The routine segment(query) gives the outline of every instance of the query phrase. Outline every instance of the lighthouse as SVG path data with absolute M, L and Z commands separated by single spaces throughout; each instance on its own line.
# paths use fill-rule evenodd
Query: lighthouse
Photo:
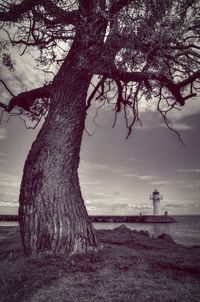
M 162 196 L 160 194 L 157 190 L 156 188 L 155 191 L 154 190 L 153 195 L 150 196 L 150 199 L 153 200 L 153 215 L 159 215 L 160 201 L 161 199 L 162 201 Z

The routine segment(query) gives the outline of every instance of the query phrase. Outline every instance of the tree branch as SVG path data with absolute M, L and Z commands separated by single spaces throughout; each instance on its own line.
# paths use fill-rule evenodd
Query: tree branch
M 51 17 L 55 18 L 56 22 L 59 23 L 63 23 L 66 25 L 70 24 L 74 24 L 78 21 L 79 14 L 78 10 L 70 11 L 66 11 L 56 5 L 53 1 L 49 0 L 25 0 L 19 4 L 11 5 L 10 6 L 8 11 L 6 12 L 0 12 L 0 21 L 11 22 L 18 22 L 23 15 L 32 9 L 36 6 L 39 5 L 43 6 L 48 13 Z
M 81 13 L 81 14 L 86 15 L 91 15 L 89 14 L 93 13 L 98 10 L 98 8 L 102 9 L 103 11 L 105 8 L 106 1 L 104 0 L 80 0 L 78 1 L 79 3 L 79 9 Z
M 0 79 L 0 81 L 9 93 L 10 95 L 14 97 L 14 95 L 8 87 L 4 81 Z
M 78 21 L 79 23 L 79 11 L 77 10 L 70 11 L 66 11 L 59 7 L 51 0 L 40 0 L 41 4 L 51 16 L 55 18 L 58 23 L 63 23 L 66 25 L 72 24 L 75 25 Z
M 95 87 L 91 94 L 90 95 L 87 100 L 87 103 L 86 110 L 90 107 L 92 99 L 93 99 L 96 93 L 100 87 L 100 86 L 104 84 L 105 79 L 106 80 L 103 76 L 102 78 Z
M 102 72 L 100 72 L 100 74 L 108 78 L 112 78 L 113 80 L 118 81 L 118 80 L 122 81 L 126 84 L 129 82 L 143 82 L 147 83 L 148 81 L 155 80 L 168 89 L 172 95 L 181 106 L 185 105 L 185 100 L 189 98 L 188 96 L 184 97 L 181 93 L 181 89 L 189 84 L 194 82 L 196 79 L 200 78 L 200 73 L 199 71 L 194 73 L 186 79 L 178 83 L 174 83 L 171 79 L 169 79 L 164 75 L 158 73 L 148 72 L 125 72 L 121 71 L 114 67 L 113 67 L 111 71 L 109 72 L 106 70 Z
M 79 0 L 79 4 L 80 10 L 84 12 L 84 14 L 88 14 L 92 12 L 93 5 L 94 5 L 93 1 L 89 0 Z
M 114 1 L 114 2 L 111 7 L 110 10 L 110 15 L 112 16 L 118 13 L 122 8 L 126 6 L 132 2 L 134 1 L 132 0 L 117 0 L 119 1 Z
M 40 1 L 38 0 L 24 0 L 22 3 L 13 5 L 10 5 L 9 10 L 6 12 L 0 12 L 0 21 L 6 21 L 17 22 L 22 16 L 25 13 L 31 9 L 35 6 L 39 4 Z
M 184 87 L 189 84 L 193 82 L 197 79 L 200 79 L 200 71 L 196 71 L 198 72 L 193 73 L 191 76 L 177 84 L 178 87 L 180 88 Z
M 0 107 L 2 107 L 5 111 L 10 112 L 15 108 L 13 107 L 19 107 L 27 111 L 29 111 L 31 106 L 33 105 L 35 100 L 41 98 L 48 98 L 51 96 L 52 92 L 51 85 L 46 85 L 48 86 L 45 86 L 28 91 L 21 93 L 16 96 L 15 96 L 9 101 L 8 105 L 6 105 L 1 102 L 0 103 Z

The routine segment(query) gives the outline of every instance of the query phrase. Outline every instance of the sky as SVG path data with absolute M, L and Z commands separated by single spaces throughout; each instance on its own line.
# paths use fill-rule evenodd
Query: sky
M 99 109 L 95 124 L 93 120 L 98 105 L 93 105 L 90 109 L 87 116 L 86 127 L 83 138 L 79 171 L 80 181 L 83 196 L 89 214 L 103 215 L 108 214 L 123 215 L 152 214 L 153 210 L 150 196 L 156 188 L 163 196 L 163 200 L 161 200 L 160 213 L 167 211 L 171 214 L 200 214 L 200 142 L 199 138 L 200 124 L 200 100 L 196 98 L 187 102 L 186 106 L 181 111 L 176 111 L 171 114 L 171 118 L 175 127 L 179 131 L 184 142 L 185 146 L 180 143 L 176 135 L 167 129 L 158 113 L 144 100 L 141 107 L 141 116 L 143 127 L 137 125 L 129 139 L 125 139 L 127 131 L 122 113 L 118 117 L 116 127 L 112 128 L 114 117 L 113 111 L 107 107 Z M 26 130 L 23 121 L 16 117 L 6 122 L 8 116 L 4 115 L 0 130 L 0 213 L 16 213 L 18 205 L 18 197 L 24 162 L 32 143 L 36 137 L 39 127 L 35 130 Z M 45 75 L 41 72 L 34 68 L 33 60 L 27 56 L 20 57 L 15 54 L 15 73 L 1 66 L 0 78 L 5 80 L 12 91 L 16 94 L 28 89 L 34 89 L 45 80 Z M 9 96 L 2 85 L 0 91 L 1 102 L 8 102 Z

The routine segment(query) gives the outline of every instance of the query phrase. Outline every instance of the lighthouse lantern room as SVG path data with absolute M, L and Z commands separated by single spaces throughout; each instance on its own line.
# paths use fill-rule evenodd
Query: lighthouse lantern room
M 153 195 L 150 196 L 150 199 L 153 200 L 153 215 L 159 215 L 160 201 L 160 200 L 164 199 L 163 198 L 157 190 L 156 188 L 155 191 L 154 190 Z

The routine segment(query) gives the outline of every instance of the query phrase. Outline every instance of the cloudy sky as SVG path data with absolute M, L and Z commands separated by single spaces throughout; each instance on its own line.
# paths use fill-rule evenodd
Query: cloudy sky
M 165 127 L 162 120 L 157 113 L 153 111 L 151 106 L 147 107 L 146 101 L 143 102 L 141 116 L 143 123 L 143 127 L 137 126 L 129 139 L 125 139 L 127 133 L 123 116 L 119 114 L 116 127 L 112 128 L 114 115 L 110 108 L 100 109 L 95 124 L 93 120 L 96 106 L 92 107 L 89 112 L 86 127 L 91 136 L 85 132 L 83 139 L 79 172 L 82 191 L 89 214 L 140 214 L 152 214 L 152 201 L 148 198 L 156 187 L 164 197 L 161 203 L 161 213 L 167 210 L 172 214 L 200 214 L 200 142 L 199 138 L 200 122 L 200 100 L 196 99 L 188 102 L 181 112 L 177 111 L 173 113 L 171 117 L 175 127 L 180 133 L 186 146 L 181 145 L 176 136 Z M 14 117 L 7 123 L 5 114 L 0 129 L 0 212 L 6 210 L 13 211 L 13 207 L 17 207 L 19 190 L 24 162 L 28 151 L 39 130 L 26 130 L 22 121 Z M 15 73 L 11 73 L 5 68 L 1 68 L 1 78 L 6 80 L 11 90 L 16 94 L 22 92 L 25 88 L 30 89 L 37 87 L 44 79 L 43 73 L 33 69 L 33 63 L 30 58 L 15 56 Z M 2 85 L 1 88 L 1 101 L 7 102 L 9 98 Z

